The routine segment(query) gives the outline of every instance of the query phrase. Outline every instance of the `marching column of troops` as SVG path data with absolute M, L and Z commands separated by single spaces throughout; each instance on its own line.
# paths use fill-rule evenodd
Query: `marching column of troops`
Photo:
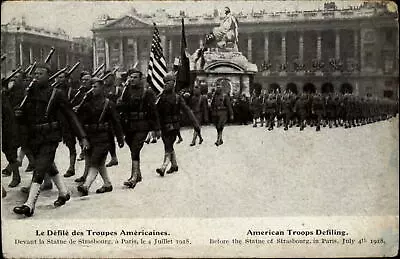
M 339 93 L 330 93 L 326 94 L 316 93 L 309 93 L 303 92 L 299 96 L 290 91 L 286 91 L 282 93 L 272 91 L 257 94 L 253 92 L 252 95 L 245 105 L 251 113 L 254 128 L 258 125 L 265 126 L 269 130 L 283 126 L 284 130 L 297 126 L 302 132 L 308 126 L 312 127 L 315 126 L 316 131 L 320 131 L 322 126 L 349 128 L 360 126 L 395 117 L 398 112 L 398 101 L 392 100 L 387 98 L 367 97 L 362 97 L 347 93 L 343 94 Z M 240 107 L 243 100 L 247 98 L 243 97 L 234 98 L 234 107 Z
M 217 132 L 216 147 L 223 144 L 223 130 L 228 121 L 246 124 L 253 119 L 255 128 L 259 122 L 270 130 L 283 125 L 284 129 L 297 125 L 302 131 L 307 125 L 314 126 L 320 131 L 320 125 L 341 126 L 348 128 L 391 118 L 396 115 L 398 103 L 387 99 L 367 98 L 350 95 L 331 94 L 324 96 L 317 94 L 302 94 L 298 96 L 290 92 L 253 94 L 250 99 L 243 95 L 231 97 L 218 85 L 210 94 L 204 82 L 176 93 L 176 72 L 171 71 L 164 78 L 164 91 L 158 95 L 146 84 L 141 71 L 131 69 L 121 74 L 121 78 L 116 78 L 115 71 L 104 71 L 102 76 L 98 76 L 103 64 L 92 73 L 81 72 L 79 82 L 74 82 L 71 75 L 79 65 L 79 62 L 70 69 L 66 67 L 53 74 L 47 62 L 51 57 L 53 50 L 42 64 L 33 64 L 24 70 L 18 68 L 8 77 L 2 79 L 2 150 L 9 164 L 2 172 L 3 176 L 13 176 L 8 187 L 13 188 L 19 185 L 21 181 L 19 170 L 25 155 L 30 162 L 26 171 L 33 171 L 31 184 L 20 189 L 29 195 L 25 203 L 12 209 L 15 213 L 27 216 L 33 215 L 40 192 L 53 188 L 53 182 L 60 193 L 54 203 L 55 207 L 64 205 L 70 198 L 70 194 L 55 164 L 55 154 L 60 142 L 64 143 L 69 151 L 69 167 L 63 176 L 67 178 L 75 175 L 75 160 L 84 160 L 85 165 L 82 175 L 74 180 L 78 183 L 77 190 L 83 196 L 88 195 L 92 184 L 99 174 L 104 184 L 95 193 L 112 192 L 113 186 L 106 167 L 118 165 L 115 138 L 120 149 L 126 144 L 129 148 L 131 155 L 131 169 L 123 185 L 131 189 L 143 180 L 140 162 L 140 153 L 145 143 L 161 138 L 164 145 L 164 157 L 160 167 L 154 171 L 162 177 L 178 171 L 177 155 L 174 149 L 174 144 L 177 138 L 182 141 L 179 127 L 190 124 L 194 130 L 191 145 L 202 144 L 201 125 L 206 124 L 212 119 Z M 76 148 L 77 138 L 81 148 L 79 157 Z M 112 159 L 106 165 L 106 159 L 109 152 Z M 3 197 L 7 193 L 2 185 Z

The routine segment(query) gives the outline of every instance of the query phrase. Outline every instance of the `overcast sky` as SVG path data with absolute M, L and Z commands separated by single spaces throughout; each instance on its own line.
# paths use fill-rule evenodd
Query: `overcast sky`
M 131 8 L 135 8 L 140 13 L 154 13 L 157 9 L 162 8 L 171 14 L 178 14 L 181 9 L 190 15 L 198 15 L 206 13 L 212 14 L 214 9 L 218 9 L 221 14 L 224 6 L 229 6 L 234 14 L 241 11 L 245 13 L 264 9 L 269 12 L 278 11 L 285 11 L 323 9 L 324 3 L 329 1 L 322 0 L 304 1 L 306 0 L 288 1 L 279 1 L 274 1 L 129 1 L 54 1 L 50 2 L 34 1 L 7 1 L 2 3 L 1 8 L 1 24 L 7 24 L 13 17 L 20 18 L 24 16 L 28 24 L 49 29 L 63 28 L 69 36 L 92 36 L 91 30 L 93 24 L 100 15 L 107 14 L 115 19 L 129 12 Z M 339 8 L 346 7 L 350 5 L 360 5 L 363 1 L 336 1 Z

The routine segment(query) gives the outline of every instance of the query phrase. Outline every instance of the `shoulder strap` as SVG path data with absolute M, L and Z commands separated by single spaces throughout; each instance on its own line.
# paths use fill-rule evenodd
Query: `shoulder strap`
M 98 121 L 100 123 L 103 121 L 104 117 L 110 101 L 108 98 L 105 98 L 105 100 L 102 112 Z

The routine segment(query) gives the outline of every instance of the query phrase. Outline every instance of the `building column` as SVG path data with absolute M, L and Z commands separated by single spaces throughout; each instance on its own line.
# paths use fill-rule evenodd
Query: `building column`
M 286 32 L 282 32 L 281 39 L 281 52 L 282 58 L 281 60 L 282 64 L 286 64 L 287 63 L 286 60 Z
M 199 43 L 199 48 L 203 48 L 204 42 L 202 36 L 200 36 Z
M 322 58 L 321 50 L 322 44 L 322 40 L 321 31 L 317 31 L 317 57 L 316 55 L 317 60 L 321 60 Z
M 32 64 L 33 62 L 33 50 L 31 46 L 29 48 L 29 63 Z
M 354 58 L 356 63 L 359 63 L 358 56 L 359 58 L 358 52 L 359 54 L 359 49 L 358 42 L 359 38 L 358 37 L 358 30 L 354 30 Z
M 43 47 L 40 47 L 40 62 L 44 62 L 45 57 L 44 56 L 44 51 Z
M 96 63 L 98 63 L 97 56 L 96 41 L 96 38 L 93 38 L 92 42 L 93 50 L 93 71 L 97 68 L 98 64 Z
M 69 65 L 70 64 L 69 60 L 70 62 L 70 57 L 67 49 L 66 54 L 66 64 L 64 65 Z
M 171 64 L 172 64 L 173 60 L 173 38 L 170 38 L 168 47 L 168 63 Z
M 119 50 L 120 50 L 119 57 L 119 61 L 121 68 L 121 70 L 124 66 L 124 59 L 123 44 L 123 39 L 125 38 L 121 37 L 120 39 L 120 43 Z
M 267 61 L 269 60 L 269 42 L 268 31 L 264 36 L 264 60 Z
M 136 64 L 138 61 L 138 45 L 137 38 L 134 38 L 133 41 L 133 65 L 137 65 Z
M 300 64 L 304 64 L 304 33 L 301 31 L 299 35 L 299 62 Z
M 248 61 L 251 62 L 252 60 L 252 39 L 250 34 L 249 33 L 247 44 L 248 49 L 247 53 L 248 51 L 247 55 Z
M 20 53 L 19 58 L 20 67 L 21 66 L 23 66 L 23 46 L 21 41 L 19 44 L 19 55 Z
M 105 39 L 105 70 L 111 69 L 110 68 L 110 61 L 109 44 L 108 39 Z
M 57 53 L 57 70 L 59 70 L 61 65 L 60 62 L 60 55 L 61 54 Z
M 340 30 L 335 30 L 335 59 L 340 59 Z

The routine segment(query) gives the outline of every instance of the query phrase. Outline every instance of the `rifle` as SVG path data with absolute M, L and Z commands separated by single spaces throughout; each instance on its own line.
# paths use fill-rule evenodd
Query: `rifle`
M 50 77 L 49 76 L 49 81 L 51 81 L 57 77 L 61 74 L 65 72 L 67 69 L 67 67 L 64 67 L 64 68 L 58 71 Z
M 27 70 L 27 75 L 32 75 L 36 68 L 37 64 L 36 60 L 30 67 L 28 71 Z
M 1 80 L 2 86 L 2 92 L 4 89 L 4 91 L 8 90 L 8 84 L 13 77 L 18 73 L 21 71 L 21 67 L 19 67 L 7 77 Z
M 28 73 L 32 66 L 32 64 L 31 64 L 24 70 L 24 74 L 28 74 Z
M 92 77 L 96 76 L 105 65 L 105 63 L 104 63 L 98 67 L 91 75 Z
M 80 64 L 79 60 L 68 72 L 67 71 L 65 76 L 67 78 L 71 76 L 71 75 L 76 69 Z M 50 81 L 54 79 L 62 73 L 63 73 L 68 70 L 67 69 L 67 67 L 66 67 L 62 69 L 57 72 L 49 78 L 49 82 Z M 56 84 L 58 83 L 53 83 L 53 84 L 52 86 L 58 85 Z
M 24 106 L 28 98 L 29 97 L 34 85 L 38 82 L 37 81 L 36 79 L 33 79 L 26 89 L 26 93 L 23 100 L 22 101 L 19 106 L 19 109 L 22 109 Z
M 44 62 L 46 64 L 49 62 L 55 51 L 55 48 L 53 47 L 51 47 L 51 49 L 49 53 Z
M 60 84 L 60 82 L 56 82 L 52 84 L 53 89 L 52 94 L 48 102 L 48 104 L 46 110 L 45 117 L 48 118 L 48 116 L 53 105 L 55 98 L 56 93 L 56 89 Z M 66 74 L 66 78 L 68 78 L 75 70 L 78 66 L 79 66 L 80 62 L 77 62 Z M 56 73 L 60 74 L 65 71 L 66 71 L 67 67 L 65 67 Z
M 119 67 L 115 67 L 117 68 L 114 68 L 114 70 L 101 77 L 100 79 L 103 80 L 107 79 L 108 77 L 114 74 L 118 71 Z
M 82 100 L 78 105 L 74 107 L 74 110 L 77 114 L 82 106 L 92 94 L 94 90 L 94 88 L 91 88 L 85 95 Z

